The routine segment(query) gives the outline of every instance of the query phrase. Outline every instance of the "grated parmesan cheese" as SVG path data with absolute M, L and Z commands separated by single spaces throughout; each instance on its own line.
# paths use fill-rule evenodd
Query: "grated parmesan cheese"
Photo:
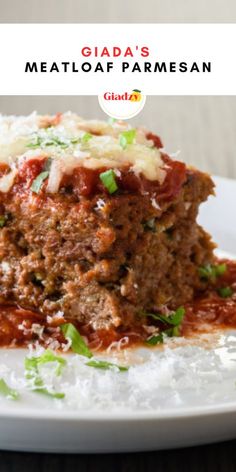
M 11 267 L 9 263 L 5 261 L 3 261 L 0 263 L 0 267 L 2 268 L 3 273 L 10 273 L 11 271 Z
M 0 191 L 6 192 L 11 188 L 19 168 L 24 162 L 36 157 L 40 159 L 50 157 L 52 161 L 48 182 L 47 191 L 53 193 L 58 191 L 63 174 L 71 174 L 75 168 L 79 166 L 91 169 L 98 169 L 103 167 L 114 168 L 116 172 L 128 164 L 133 172 L 137 174 L 141 173 L 148 179 L 152 181 L 156 180 L 162 183 L 166 175 L 160 151 L 153 146 L 153 141 L 146 138 L 146 130 L 142 128 L 137 128 L 134 142 L 123 148 L 120 143 L 120 136 L 122 132 L 132 129 L 130 125 L 121 121 L 110 124 L 104 121 L 90 120 L 85 120 L 77 115 L 70 112 L 55 117 L 41 116 L 35 112 L 28 116 L 0 116 L 0 162 L 7 163 L 11 169 L 9 173 L 0 178 Z
M 105 207 L 105 203 L 100 197 L 97 201 L 96 206 L 93 208 L 96 210 L 101 210 Z
M 118 346 L 114 346 L 106 356 L 105 352 L 100 358 L 114 363 L 130 366 L 128 372 L 118 373 L 115 369 L 105 370 L 91 368 L 86 365 L 87 359 L 75 354 L 62 355 L 67 363 L 63 368 L 61 375 L 57 375 L 56 369 L 51 365 L 43 364 L 39 366 L 41 378 L 45 387 L 48 391 L 59 391 L 65 393 L 65 397 L 62 401 L 28 391 L 28 384 L 29 380 L 25 378 L 24 369 L 24 357 L 39 356 L 43 354 L 44 348 L 36 343 L 30 345 L 28 353 L 25 349 L 16 350 L 10 349 L 3 351 L 0 366 L 0 374 L 11 387 L 20 392 L 21 399 L 10 407 L 17 411 L 24 411 L 26 407 L 34 412 L 44 409 L 48 412 L 55 411 L 58 416 L 60 408 L 64 413 L 71 411 L 74 415 L 80 412 L 89 414 L 99 412 L 103 415 L 109 415 L 113 412 L 124 414 L 133 412 L 135 418 L 141 412 L 148 411 L 152 414 L 159 412 L 166 414 L 170 417 L 170 410 L 174 409 L 178 415 L 183 410 L 190 407 L 192 412 L 196 407 L 224 405 L 235 403 L 236 353 L 236 343 L 235 332 L 229 331 L 219 331 L 218 333 L 202 335 L 198 338 L 189 339 L 177 338 L 169 338 L 161 349 L 116 350 Z M 1 398 L 2 411 L 9 407 L 7 399 Z
M 26 336 L 29 334 L 35 334 L 37 335 L 39 339 L 43 340 L 44 338 L 43 334 L 44 330 L 44 326 L 37 323 L 33 323 L 31 327 L 29 328 L 28 329 L 25 325 L 26 321 L 24 319 L 21 324 L 18 325 L 18 329 L 24 332 L 22 333 Z

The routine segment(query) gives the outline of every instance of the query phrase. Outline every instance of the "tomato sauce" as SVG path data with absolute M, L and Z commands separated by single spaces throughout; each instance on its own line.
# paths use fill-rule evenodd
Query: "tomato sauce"
M 236 263 L 232 261 L 227 261 L 227 270 L 225 274 L 220 277 L 216 285 L 203 294 L 197 296 L 192 302 L 185 305 L 185 315 L 180 328 L 180 335 L 187 337 L 193 337 L 197 334 L 211 332 L 219 329 L 236 328 Z M 37 342 L 46 347 L 57 340 L 57 347 L 59 348 L 64 346 L 66 342 L 59 326 L 66 322 L 72 322 L 62 317 L 44 317 L 39 313 L 24 309 L 18 306 L 4 305 L 0 305 L 0 346 L 9 347 L 22 347 L 26 346 L 30 343 Z M 146 330 L 139 324 L 133 326 L 129 328 L 122 328 L 106 330 L 99 330 L 95 331 L 88 325 L 84 325 L 77 322 L 73 322 L 81 335 L 85 337 L 90 348 L 96 350 L 101 350 L 105 349 L 113 343 L 125 338 L 125 342 L 124 347 L 136 346 L 144 343 L 150 335 L 148 336 Z M 235 294 L 227 298 L 221 298 L 216 289 L 223 286 L 231 287 Z M 149 324 L 154 325 L 154 321 L 150 320 Z M 161 329 L 165 329 L 159 323 L 158 325 Z
M 190 336 L 199 331 L 206 331 L 209 329 L 213 329 L 236 328 L 236 262 L 232 261 L 221 261 L 227 263 L 227 269 L 224 275 L 219 278 L 214 288 L 209 289 L 204 295 L 198 295 L 192 303 L 186 304 L 185 309 L 185 315 L 182 326 L 182 334 L 185 336 Z M 223 299 L 218 293 L 218 289 L 224 287 L 230 287 L 233 295 Z
M 118 188 L 116 194 L 129 193 L 134 193 L 154 195 L 157 200 L 161 203 L 170 201 L 177 196 L 188 177 L 191 171 L 187 170 L 185 164 L 180 162 L 171 160 L 167 155 L 162 154 L 166 176 L 164 181 L 161 185 L 158 181 L 149 181 L 143 174 L 137 175 L 130 171 L 130 166 L 125 166 L 120 169 L 118 175 L 115 176 Z M 109 168 L 90 169 L 83 167 L 76 167 L 71 175 L 64 174 L 61 179 L 59 192 L 65 192 L 69 189 L 72 194 L 77 198 L 81 196 L 86 197 L 91 197 L 97 194 L 105 193 L 109 195 L 108 191 L 104 186 L 99 176 Z M 18 195 L 27 197 L 29 193 L 32 184 L 39 174 L 43 172 L 47 169 L 47 158 L 33 158 L 25 162 L 20 169 L 10 193 L 14 196 Z M 47 195 L 46 187 L 47 189 L 48 178 L 45 178 L 41 185 L 37 198 L 45 199 Z

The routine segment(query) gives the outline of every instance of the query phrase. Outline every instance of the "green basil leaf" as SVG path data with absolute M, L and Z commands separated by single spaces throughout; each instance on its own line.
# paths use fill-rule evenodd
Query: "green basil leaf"
M 103 184 L 110 194 L 113 194 L 118 188 L 115 178 L 115 172 L 111 169 L 100 174 L 99 177 Z
M 78 331 L 74 326 L 73 324 L 69 323 L 65 323 L 60 326 L 61 330 L 63 333 L 65 338 L 69 339 L 71 342 L 71 348 L 74 352 L 78 354 L 89 358 L 93 357 L 93 353 L 90 350 L 86 344 L 84 340 Z
M 49 396 L 53 398 L 59 399 L 63 399 L 65 397 L 65 393 L 61 392 L 52 392 L 45 388 L 35 388 L 37 389 L 32 389 L 32 392 L 34 392 Z
M 154 335 L 150 338 L 146 340 L 146 344 L 152 345 L 153 347 L 153 345 L 162 344 L 163 342 L 163 334 L 161 333 L 157 335 Z
M 158 314 L 147 313 L 146 316 L 149 316 L 158 321 L 160 321 L 166 324 L 172 325 L 175 326 L 179 326 L 182 322 L 185 314 L 185 310 L 183 307 L 179 307 L 174 313 L 169 316 Z
M 34 149 L 41 146 L 42 142 L 42 137 L 41 139 L 38 135 L 34 136 L 33 140 L 26 145 L 26 147 Z
M 41 356 L 35 357 L 25 358 L 25 368 L 28 373 L 33 371 L 36 374 L 38 374 L 38 367 L 43 364 L 51 362 L 55 362 L 59 364 L 58 365 L 56 369 L 56 373 L 57 375 L 61 375 L 62 369 L 67 363 L 67 361 L 63 358 L 54 354 L 51 350 L 47 349 L 48 350 L 45 350 Z
M 227 265 L 224 263 L 216 265 L 214 265 L 208 264 L 204 266 L 199 267 L 198 269 L 199 275 L 201 279 L 210 280 L 214 281 L 217 277 L 219 277 L 225 273 L 227 269 Z
M 179 326 L 174 326 L 164 331 L 164 335 L 165 334 L 169 337 L 176 337 L 180 336 L 180 333 Z
M 38 194 L 45 179 L 47 179 L 49 175 L 49 171 L 43 171 L 35 178 L 30 188 L 31 188 L 32 192 L 36 193 Z
M 88 362 L 87 361 L 86 365 L 92 367 L 100 369 L 107 370 L 113 367 L 117 367 L 119 370 L 120 371 L 127 371 L 128 369 L 128 367 L 124 366 L 122 366 L 109 362 L 101 360 L 92 360 Z
M 185 309 L 183 307 L 179 307 L 169 318 L 169 324 L 176 326 L 178 326 L 182 323 L 185 313 Z
M 84 144 L 86 144 L 89 140 L 93 138 L 93 135 L 90 133 L 86 133 L 82 136 L 81 141 L 81 143 Z
M 26 378 L 33 381 L 33 385 L 30 389 L 34 392 L 43 394 L 47 395 L 51 397 L 60 399 L 65 397 L 65 394 L 61 392 L 56 392 L 50 391 L 43 386 L 43 381 L 39 373 L 39 367 L 44 364 L 52 362 L 56 362 L 57 364 L 56 371 L 56 375 L 61 375 L 63 366 L 67 365 L 67 361 L 63 358 L 54 354 L 51 350 L 48 349 L 43 352 L 41 356 L 33 357 L 26 357 L 25 362 Z
M 217 277 L 222 275 L 225 274 L 225 273 L 227 269 L 227 265 L 224 263 L 220 264 L 215 266 L 215 273 Z
M 127 145 L 132 144 L 134 143 L 136 135 L 136 129 L 130 129 L 132 130 L 128 130 L 121 133 L 119 137 L 119 143 L 122 148 L 125 149 L 127 148 Z
M 0 395 L 4 396 L 9 399 L 14 400 L 16 400 L 20 398 L 20 396 L 18 392 L 14 389 L 10 388 L 7 384 L 4 379 L 1 378 L 0 381 Z
M 233 291 L 231 288 L 232 287 L 221 287 L 220 289 L 219 287 L 217 291 L 220 296 L 220 297 L 224 298 L 228 298 L 232 296 L 234 292 Z

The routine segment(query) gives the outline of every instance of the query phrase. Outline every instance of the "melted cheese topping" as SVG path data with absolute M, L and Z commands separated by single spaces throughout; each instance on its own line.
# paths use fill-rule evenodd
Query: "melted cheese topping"
M 141 173 L 149 180 L 158 180 L 161 184 L 164 180 L 166 175 L 160 151 L 153 146 L 153 141 L 146 138 L 147 130 L 143 128 L 136 128 L 135 133 L 135 138 L 123 147 L 121 141 L 122 133 L 133 129 L 130 125 L 122 121 L 109 122 L 93 120 L 85 120 L 75 114 L 69 112 L 52 116 L 41 116 L 34 112 L 26 117 L 0 116 L 0 162 L 8 163 L 12 170 L 9 178 L 0 184 L 0 191 L 7 191 L 11 185 L 19 167 L 27 160 L 34 158 L 50 157 L 52 161 L 48 185 L 48 190 L 54 192 L 58 190 L 61 179 L 64 173 L 70 174 L 78 166 L 94 169 L 105 167 L 117 169 L 130 165 L 131 171 L 137 174 Z

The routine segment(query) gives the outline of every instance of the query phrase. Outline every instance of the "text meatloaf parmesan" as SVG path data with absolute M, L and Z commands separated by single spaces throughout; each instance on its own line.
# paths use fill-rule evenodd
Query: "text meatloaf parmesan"
M 209 236 L 196 222 L 199 204 L 213 192 L 213 183 L 208 175 L 187 167 L 183 163 L 170 159 L 162 149 L 161 139 L 142 128 L 134 129 L 123 122 L 86 121 L 71 113 L 50 117 L 33 114 L 28 117 L 0 117 L 0 304 L 14 303 L 26 308 L 39 311 L 45 316 L 62 312 L 66 317 L 90 324 L 95 329 L 131 325 L 140 312 L 151 312 L 166 309 L 175 309 L 193 298 L 195 291 L 204 290 L 205 284 L 199 279 L 198 268 L 214 262 L 213 245 Z

